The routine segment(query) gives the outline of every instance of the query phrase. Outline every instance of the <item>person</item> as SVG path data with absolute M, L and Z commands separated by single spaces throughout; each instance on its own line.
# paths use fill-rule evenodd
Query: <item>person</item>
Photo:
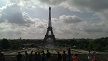
M 33 52 L 32 50 L 29 56 L 29 61 L 33 61 Z
M 74 61 L 79 61 L 79 58 L 77 54 L 74 54 L 74 56 L 72 56 L 73 60 Z
M 93 51 L 92 53 L 92 57 L 96 56 L 96 51 Z
M 41 61 L 41 56 L 39 51 L 37 55 L 38 57 L 38 61 Z
M 62 56 L 62 61 L 66 61 L 67 56 L 64 50 Z
M 22 61 L 22 56 L 21 52 L 18 52 L 18 55 L 15 57 L 17 57 L 17 61 Z
M 68 50 L 68 61 L 72 60 L 70 59 L 71 57 L 71 49 L 70 48 L 66 49 Z
M 39 60 L 38 59 L 38 55 L 37 52 L 35 52 L 34 57 L 35 61 Z
M 5 61 L 5 57 L 3 53 L 0 51 L 0 61 Z
M 48 51 L 50 50 L 47 50 L 46 57 L 47 61 L 50 61 L 51 55 L 52 54 Z
M 24 60 L 24 61 L 28 61 L 29 60 L 29 56 L 27 52 L 28 51 L 25 51 Z
M 87 55 L 88 57 L 88 61 L 91 61 L 91 55 L 90 50 Z
M 92 60 L 93 61 L 98 61 L 95 55 Z
M 42 61 L 46 61 L 46 57 L 44 51 L 42 51 Z
M 62 57 L 60 53 L 61 52 L 57 52 L 57 61 L 61 61 Z

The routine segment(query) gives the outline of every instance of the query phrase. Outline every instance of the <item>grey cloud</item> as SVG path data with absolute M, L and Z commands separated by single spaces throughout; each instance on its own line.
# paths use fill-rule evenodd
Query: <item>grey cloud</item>
M 106 24 L 108 23 L 108 10 L 104 10 L 106 11 L 100 12 L 97 14 L 100 15 L 103 21 L 104 20 L 103 22 Z
M 100 0 L 96 1 L 98 0 L 69 0 L 68 3 L 68 4 L 72 6 L 72 5 L 80 9 L 83 9 L 81 8 L 85 9 L 89 9 L 95 11 L 99 11 L 103 10 L 108 9 L 108 0 L 103 0 L 105 1 Z
M 89 25 L 88 23 L 84 24 L 85 23 L 81 24 L 82 23 L 82 19 L 76 16 L 68 16 L 64 15 L 64 16 L 59 17 L 59 19 L 52 19 L 52 24 L 55 24 L 51 26 L 55 27 L 57 28 L 52 29 L 57 33 L 53 33 L 56 35 L 54 36 L 58 35 L 58 37 L 67 38 L 80 37 L 78 38 L 82 37 L 85 38 L 87 37 L 89 38 L 102 37 L 106 35 L 104 33 L 106 32 L 107 34 L 108 25 L 107 27 L 103 25 L 98 25 L 98 23 L 92 24 L 90 23 Z M 3 20 L 0 20 L 2 22 L 4 22 L 5 18 L 9 23 L 20 25 L 26 26 L 30 26 L 31 27 L 27 27 L 30 29 L 27 30 L 26 27 L 24 31 L 22 31 L 23 33 L 23 36 L 28 38 L 39 37 L 40 39 L 40 36 L 44 38 L 44 35 L 46 35 L 42 33 L 46 33 L 45 30 L 47 30 L 47 25 L 46 27 L 47 22 L 44 22 L 39 19 L 38 23 L 36 20 L 35 22 L 35 26 L 31 26 L 32 25 L 34 25 L 32 21 L 30 20 L 35 20 L 31 18 L 27 13 L 23 13 L 20 11 L 20 7 L 19 6 L 14 4 L 15 5 L 10 5 L 8 6 L 3 10 L 1 18 Z M 100 11 L 103 12 L 100 14 L 106 18 L 102 19 L 105 25 L 106 24 L 108 23 L 107 19 L 108 15 L 106 10 L 106 13 L 105 11 L 108 7 L 108 3 L 107 5 L 108 1 L 106 0 L 103 1 L 99 0 L 98 1 L 92 0 L 51 0 L 53 1 L 49 0 L 40 0 L 39 1 L 48 5 L 49 5 L 49 1 L 51 2 L 51 5 L 56 6 L 58 6 L 63 3 L 68 5 L 68 8 L 74 8 L 72 9 L 76 8 L 80 10 L 91 10 L 96 12 Z M 45 25 L 43 24 L 40 23 L 45 23 Z M 18 31 L 16 34 L 19 33 Z M 27 34 L 30 36 L 25 35 Z M 64 5 L 63 5 L 63 6 L 67 7 Z M 21 28 L 20 26 L 19 30 Z M 30 0 L 33 1 L 35 0 Z M 103 11 L 104 9 L 104 12 L 101 11 Z M 26 30 L 26 33 L 23 32 L 25 32 Z M 22 35 L 21 33 L 20 36 Z M 56 21 L 53 21 L 54 20 Z M 65 27 L 66 26 L 68 27 Z M 8 32 L 7 33 L 8 35 Z
M 8 4 L 9 3 L 14 3 L 19 4 L 21 0 L 6 0 Z
M 69 16 L 63 15 L 59 17 L 60 21 L 63 21 L 65 23 L 77 23 L 82 21 L 79 17 L 75 16 Z
M 88 28 L 84 29 L 85 32 L 90 33 L 95 33 L 102 32 L 104 31 L 100 28 L 96 28 L 94 27 L 92 28 Z
M 73 9 L 86 10 L 98 11 L 102 11 L 108 9 L 108 0 L 102 0 L 104 1 L 100 0 L 96 1 L 98 0 L 35 0 L 37 1 L 33 0 L 16 0 L 18 1 L 14 0 L 8 0 L 14 3 L 18 4 L 22 2 L 24 4 L 26 5 L 24 6 L 29 6 L 27 5 L 32 6 L 36 6 L 35 2 L 36 4 L 38 1 L 42 3 L 43 5 L 43 3 L 49 6 L 49 5 L 57 7 L 58 6 L 69 7 L 67 8 L 71 9 L 75 10 Z
M 15 0 L 8 0 L 14 3 L 18 4 L 22 2 L 24 4 L 26 5 L 24 6 L 30 6 L 28 7 L 32 6 L 36 6 L 35 2 L 36 4 L 38 1 L 42 4 L 45 4 L 49 6 L 49 5 L 57 7 L 58 6 L 68 7 L 70 9 L 74 9 L 72 10 L 76 9 L 83 10 L 81 11 L 86 10 L 98 11 L 102 11 L 108 9 L 108 0 L 102 0 L 104 1 L 100 0 L 96 1 L 98 0 L 35 0 L 37 1 L 33 0 L 23 0 L 19 1 L 21 0 L 15 1 L 17 0 L 13 1 Z
M 2 31 L 4 30 L 0 31 L 0 38 L 11 38 L 12 39 L 21 37 L 22 33 L 21 31 L 9 30 Z
M 1 15 L 0 18 L 0 23 L 4 22 L 5 16 L 6 15 Z
M 44 29 L 46 27 L 44 25 L 40 25 L 36 27 Z
M 84 27 L 83 30 L 84 31 L 88 33 L 104 33 L 104 31 L 103 31 L 105 27 L 105 25 L 99 24 L 95 24 L 97 23 L 93 24 L 89 24 Z
M 40 2 L 45 3 L 49 5 L 58 5 L 67 0 L 39 0 Z
M 27 12 L 26 14 L 21 12 L 20 9 L 20 7 L 19 6 L 15 4 L 10 4 L 12 5 L 7 5 L 5 9 L 3 9 L 2 13 L 1 11 L 2 14 L 0 20 L 1 18 L 1 22 L 5 22 L 6 19 L 7 21 L 8 22 L 14 24 L 16 24 L 22 26 L 30 26 L 31 23 L 33 23 L 30 19 L 28 15 L 27 16 Z M 28 18 L 28 19 L 27 20 L 27 18 Z
M 60 4 L 61 6 L 68 7 L 69 9 L 73 9 L 74 10 L 74 9 L 78 9 L 83 11 L 83 10 L 102 11 L 102 10 L 105 10 L 108 9 L 108 0 L 103 0 L 103 1 L 102 0 L 39 0 L 41 2 L 46 4 L 49 4 L 49 1 L 51 4 L 50 5 L 52 5 L 55 6 L 56 5 L 56 6 L 59 6 Z M 63 3 L 63 4 L 62 3 Z M 62 4 L 62 5 L 61 5 Z

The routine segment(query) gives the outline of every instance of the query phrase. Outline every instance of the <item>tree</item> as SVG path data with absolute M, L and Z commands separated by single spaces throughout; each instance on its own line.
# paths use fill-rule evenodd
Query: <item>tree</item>
M 10 45 L 9 46 L 9 41 L 7 39 L 3 39 L 1 43 L 2 49 L 9 49 Z
M 11 47 L 11 49 L 15 50 L 18 49 L 19 49 L 19 45 L 15 44 L 14 43 Z
M 108 52 L 108 44 L 105 48 L 106 52 Z

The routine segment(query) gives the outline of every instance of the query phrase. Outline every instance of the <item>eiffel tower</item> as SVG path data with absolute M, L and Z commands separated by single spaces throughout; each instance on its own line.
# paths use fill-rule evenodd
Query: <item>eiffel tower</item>
M 51 18 L 51 7 L 49 7 L 49 19 L 48 26 L 46 34 L 44 38 L 44 42 L 45 41 L 50 38 L 51 39 L 54 41 L 56 40 L 55 37 L 54 33 L 53 35 L 53 29 L 52 31 L 53 27 L 52 29 Z

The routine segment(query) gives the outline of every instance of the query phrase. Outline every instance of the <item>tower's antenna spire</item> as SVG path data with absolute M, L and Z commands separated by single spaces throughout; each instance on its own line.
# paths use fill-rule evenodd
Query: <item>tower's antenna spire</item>
M 49 7 L 49 22 L 48 26 L 51 27 L 51 7 Z

